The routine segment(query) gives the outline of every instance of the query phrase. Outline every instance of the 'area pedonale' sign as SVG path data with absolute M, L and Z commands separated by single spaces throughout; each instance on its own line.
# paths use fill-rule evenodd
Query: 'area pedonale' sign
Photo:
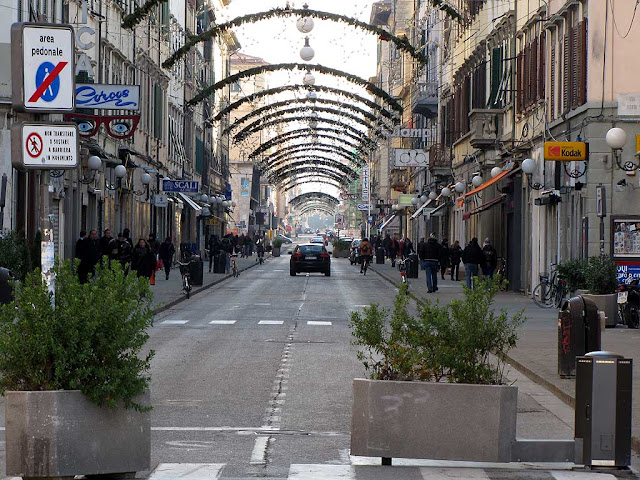
M 588 147 L 586 142 L 544 142 L 544 159 L 547 161 L 585 161 L 588 157 Z

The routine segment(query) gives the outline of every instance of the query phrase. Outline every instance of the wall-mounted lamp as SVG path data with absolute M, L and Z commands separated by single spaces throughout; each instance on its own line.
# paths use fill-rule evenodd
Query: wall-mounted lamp
M 622 151 L 627 140 L 627 136 L 626 131 L 618 127 L 615 127 L 608 130 L 605 139 L 608 145 L 612 150 L 616 163 L 621 170 L 628 171 L 635 171 L 640 167 L 640 163 L 637 161 L 627 161 L 623 164 L 621 160 Z M 640 152 L 636 152 L 635 156 L 640 159 Z
M 87 166 L 90 173 L 89 176 L 83 174 L 79 181 L 84 184 L 89 184 L 94 182 L 97 172 L 101 168 L 102 164 L 100 157 L 94 155 L 89 157 Z
M 536 164 L 535 160 L 531 158 L 526 158 L 528 159 L 523 160 L 521 166 L 523 173 L 525 173 L 529 187 L 535 190 L 540 190 L 544 188 L 544 185 L 533 181 L 532 180 L 533 173 L 536 169 Z

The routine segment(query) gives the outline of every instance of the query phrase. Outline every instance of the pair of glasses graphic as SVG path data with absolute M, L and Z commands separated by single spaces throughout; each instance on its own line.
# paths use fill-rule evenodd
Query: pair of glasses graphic
M 133 135 L 138 125 L 140 119 L 140 115 L 130 115 L 102 116 L 72 113 L 64 116 L 65 121 L 75 122 L 78 125 L 79 135 L 85 137 L 91 137 L 98 133 L 100 125 L 104 124 L 108 135 L 114 138 L 122 139 L 129 138 Z

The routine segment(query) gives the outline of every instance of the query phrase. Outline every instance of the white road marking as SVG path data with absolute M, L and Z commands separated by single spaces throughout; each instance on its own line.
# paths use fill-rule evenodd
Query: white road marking
M 462 478 L 472 480 L 478 479 L 479 480 L 489 480 L 489 477 L 483 469 L 465 468 L 420 468 L 420 472 L 424 480 L 448 480 L 456 478 Z
M 271 303 L 257 303 L 255 304 L 253 305 L 255 306 L 271 306 Z
M 180 464 L 176 463 L 159 464 L 149 478 L 149 480 L 174 480 L 178 479 L 191 480 L 210 480 L 219 478 L 222 470 L 226 464 L 200 464 L 186 463 Z
M 253 427 L 151 427 L 151 431 L 189 432 L 187 431 L 212 432 L 255 432 L 274 431 L 278 431 L 279 428 L 268 426 L 257 427 L 259 428 Z
M 285 322 L 283 321 L 274 321 L 265 320 L 257 322 L 260 325 L 281 325 Z
M 588 472 L 581 472 L 559 471 L 550 471 L 549 473 L 557 480 L 615 480 L 616 477 L 612 475 Z
M 334 465 L 312 464 L 292 464 L 290 467 L 288 480 L 317 480 L 352 479 L 356 480 L 355 468 L 349 465 Z
M 280 269 L 276 269 L 272 271 L 276 272 L 283 272 L 286 270 Z
M 237 309 L 241 307 L 239 305 L 235 305 L 230 307 L 232 309 Z
M 307 325 L 326 326 L 331 326 L 332 324 L 332 322 L 328 321 L 307 321 Z
M 368 305 L 354 305 L 353 307 L 358 308 L 362 308 L 370 306 Z
M 251 455 L 250 464 L 255 465 L 262 465 L 266 463 L 266 451 L 268 446 L 269 436 L 261 436 L 256 438 L 253 450 Z
M 211 325 L 232 325 L 236 323 L 236 320 L 214 320 L 208 323 Z
M 189 320 L 166 320 L 162 322 L 161 323 L 161 324 L 168 325 L 183 325 L 189 322 L 187 321 Z

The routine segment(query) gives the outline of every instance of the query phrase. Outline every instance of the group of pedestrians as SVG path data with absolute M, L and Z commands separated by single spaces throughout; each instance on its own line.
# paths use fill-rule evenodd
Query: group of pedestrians
M 236 235 L 232 233 L 228 233 L 221 238 L 217 235 L 213 234 L 209 237 L 206 247 L 209 257 L 209 272 L 215 271 L 215 266 L 221 259 L 221 254 L 224 254 L 225 272 L 229 274 L 230 268 L 230 256 L 234 254 L 247 258 L 253 256 L 254 248 L 259 257 L 264 254 L 269 242 L 267 237 L 263 235 L 257 235 L 253 236 L 241 234 L 242 235 Z
M 467 288 L 473 288 L 473 278 L 478 276 L 481 268 L 484 276 L 492 277 L 497 265 L 497 252 L 491 244 L 490 239 L 486 237 L 482 249 L 478 243 L 478 239 L 474 237 L 463 250 L 457 240 L 450 246 L 446 238 L 439 244 L 433 232 L 426 242 L 422 238 L 418 244 L 418 256 L 421 263 L 422 269 L 426 271 L 426 280 L 428 293 L 438 292 L 438 273 L 440 273 L 441 279 L 444 280 L 447 268 L 450 268 L 451 280 L 459 281 L 459 272 L 460 262 L 464 263 Z
M 396 234 L 391 235 L 387 232 L 384 239 L 380 236 L 374 236 L 373 240 L 376 250 L 383 248 L 385 253 L 385 257 L 391 260 L 392 267 L 395 267 L 396 260 L 399 258 L 407 258 L 410 254 L 415 252 L 413 244 L 408 237 L 398 239 Z
M 103 236 L 99 238 L 96 230 L 92 228 L 87 236 L 87 231 L 81 231 L 75 246 L 75 256 L 78 260 L 77 272 L 80 283 L 87 283 L 95 274 L 95 267 L 105 256 L 108 262 L 115 261 L 120 262 L 125 273 L 131 270 L 135 271 L 138 277 L 145 277 L 150 279 L 156 270 L 158 257 L 164 263 L 167 281 L 175 252 L 175 247 L 168 236 L 162 244 L 157 241 L 154 234 L 150 234 L 147 239 L 140 237 L 136 245 L 134 246 L 129 229 L 125 229 L 114 238 L 110 229 L 105 229 Z

